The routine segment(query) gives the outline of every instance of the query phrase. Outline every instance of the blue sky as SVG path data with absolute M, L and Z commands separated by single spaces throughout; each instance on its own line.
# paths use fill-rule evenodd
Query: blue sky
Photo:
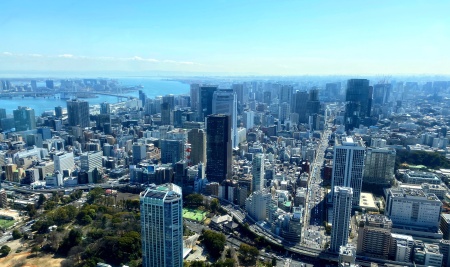
M 1 14 L 0 21 L 0 72 L 53 71 L 107 73 L 121 71 L 140 74 L 161 71 L 181 73 L 216 73 L 237 75 L 316 75 L 339 74 L 350 75 L 383 74 L 450 74 L 450 1 L 307 1 L 299 0 L 181 1 L 25 1 L 0 1 Z

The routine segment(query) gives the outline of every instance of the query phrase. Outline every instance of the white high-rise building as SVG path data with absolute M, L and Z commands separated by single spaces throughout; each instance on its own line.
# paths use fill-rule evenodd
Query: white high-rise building
M 141 230 L 143 266 L 148 267 L 158 266 L 165 267 L 183 267 L 183 228 L 182 209 L 183 205 L 182 198 L 182 191 L 180 187 L 173 184 L 153 185 L 140 194 Z
M 64 170 L 73 170 L 75 165 L 74 166 L 74 161 L 73 152 L 67 153 L 65 153 L 61 152 L 54 155 L 53 156 L 54 166 L 54 170 L 63 173 Z
M 341 139 L 336 139 L 336 144 L 334 148 L 333 166 L 332 175 L 332 195 L 334 192 L 334 187 L 338 186 L 343 187 L 351 187 L 353 190 L 353 206 L 359 206 L 364 169 L 365 153 L 365 148 L 363 142 L 360 138 L 352 137 L 344 137 Z
M 264 168 L 264 158 L 265 160 L 264 154 L 260 153 L 254 155 L 252 163 L 252 192 L 258 191 L 263 189 L 264 187 L 264 173 L 265 175 Z
M 411 226 L 438 229 L 440 221 L 440 214 L 442 210 L 442 203 L 435 194 L 429 193 L 425 193 L 420 189 L 400 188 L 394 189 L 392 188 L 387 190 L 386 212 L 385 214 L 390 217 L 393 223 L 394 227 L 403 225 L 406 226 Z
M 248 129 L 250 129 L 254 127 L 254 119 L 255 115 L 254 111 L 248 110 L 243 113 L 243 117 L 244 127 Z
M 333 190 L 334 190 L 333 199 L 333 216 L 332 223 L 331 240 L 330 247 L 331 251 L 338 252 L 341 246 L 345 246 L 347 244 L 349 235 L 349 227 L 351 215 L 352 205 L 353 192 L 352 188 L 348 187 L 343 187 L 335 186 Z
M 269 207 L 272 199 L 271 194 L 268 190 L 264 189 L 264 190 L 254 192 L 246 199 L 245 204 L 245 208 L 248 213 L 251 217 L 257 221 L 264 221 L 267 217 L 268 219 L 269 211 Z
M 218 91 L 214 92 L 213 97 L 212 110 L 212 114 L 221 114 L 230 115 L 231 123 L 231 133 L 232 147 L 234 148 L 238 146 L 237 123 L 237 98 L 235 94 L 232 89 L 219 89 Z
M 99 151 L 95 152 L 86 152 L 80 155 L 80 157 L 81 169 L 87 172 L 96 168 L 99 170 L 102 168 L 102 159 L 103 153 L 102 151 Z

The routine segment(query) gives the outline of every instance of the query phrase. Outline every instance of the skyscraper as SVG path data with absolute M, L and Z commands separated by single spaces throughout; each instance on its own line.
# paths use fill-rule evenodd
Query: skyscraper
M 359 125 L 363 123 L 366 118 L 370 117 L 371 113 L 372 99 L 372 87 L 369 86 L 369 80 L 365 79 L 350 79 L 347 83 L 346 96 L 345 121 L 345 130 L 351 130 L 359 127 Z
M 349 226 L 351 215 L 353 192 L 352 188 L 346 187 L 341 187 L 337 186 L 333 188 L 333 213 L 332 226 L 331 237 L 330 250 L 335 252 L 339 251 L 340 246 L 344 246 L 347 244 L 349 235 Z
M 263 189 L 264 187 L 264 173 L 265 175 L 264 168 L 264 154 L 260 153 L 258 153 L 253 157 L 252 166 L 252 192 L 258 191 Z
M 104 102 L 100 104 L 100 114 L 110 114 L 111 112 L 111 104 L 107 102 Z
M 173 125 L 174 121 L 173 111 L 175 106 L 175 102 L 174 95 L 165 95 L 167 96 L 163 96 L 161 106 L 161 121 L 162 125 Z
M 389 148 L 368 148 L 365 161 L 364 174 L 363 182 L 366 184 L 389 185 L 393 181 L 394 177 L 394 171 L 396 155 L 396 150 L 393 148 Z
M 200 88 L 199 84 L 191 84 L 190 87 L 190 98 L 191 110 L 193 111 L 197 111 L 199 106 L 199 88 Z
M 17 131 L 24 131 L 31 130 L 36 128 L 36 124 L 35 115 L 34 109 L 32 109 L 28 107 L 23 107 L 19 106 L 17 110 L 13 110 L 14 122 L 16 130 Z
M 338 186 L 341 187 L 351 187 L 353 190 L 353 205 L 358 206 L 359 204 L 364 170 L 365 148 L 362 140 L 355 137 L 344 137 L 341 139 L 336 139 L 336 143 L 334 149 L 332 176 L 332 193 L 334 192 L 333 188 Z
M 143 262 L 143 267 L 152 267 L 156 266 L 163 267 L 183 267 L 183 228 L 182 209 L 183 205 L 182 198 L 182 191 L 179 186 L 172 184 L 165 184 L 163 185 L 151 185 L 145 191 L 140 194 L 140 199 L 141 233 Z
M 293 103 L 294 103 L 293 112 L 298 113 L 299 117 L 298 123 L 306 123 L 308 122 L 307 109 L 307 102 L 309 98 L 309 96 L 307 92 L 301 91 L 297 91 L 294 96 L 294 100 Z
M 188 132 L 188 143 L 192 144 L 191 145 L 191 147 L 190 160 L 191 160 L 190 165 L 196 165 L 200 163 L 206 164 L 206 146 L 207 148 L 206 139 L 206 132 L 202 129 L 193 129 Z
M 215 91 L 213 95 L 212 114 L 223 114 L 230 115 L 231 123 L 231 131 L 232 147 L 235 147 L 239 145 L 237 133 L 237 99 L 235 94 L 232 89 L 220 89 L 217 91 Z
M 231 120 L 229 115 L 219 114 L 216 114 L 207 116 L 207 160 L 206 173 L 207 179 L 211 182 L 217 182 L 221 183 L 222 181 L 231 177 L 232 150 L 231 131 Z
M 212 101 L 214 92 L 217 91 L 218 86 L 201 86 L 199 89 L 199 106 L 197 110 L 198 110 L 198 120 L 200 121 L 204 121 L 207 116 L 211 114 L 212 114 Z
M 69 126 L 89 127 L 90 122 L 89 115 L 89 103 L 86 101 L 74 99 L 72 100 L 68 100 L 67 103 L 67 108 L 68 120 Z
M 161 158 L 161 162 L 164 164 L 168 163 L 173 165 L 177 162 L 183 159 L 184 155 L 184 144 L 182 140 L 172 140 L 162 139 L 164 140 L 160 140 Z

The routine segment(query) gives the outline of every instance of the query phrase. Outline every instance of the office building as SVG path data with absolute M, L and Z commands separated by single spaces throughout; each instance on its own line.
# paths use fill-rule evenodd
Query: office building
M 262 189 L 264 190 L 254 192 L 246 199 L 245 204 L 245 208 L 248 213 L 254 220 L 259 221 L 264 221 L 269 215 L 269 207 L 271 203 L 272 199 L 271 192 L 266 189 Z
M 408 226 L 422 227 L 424 228 L 437 230 L 440 222 L 440 214 L 442 210 L 442 202 L 438 199 L 436 195 L 429 193 L 425 193 L 420 189 L 399 188 L 397 189 L 392 188 L 387 190 L 387 197 L 385 214 L 392 220 L 394 227 L 401 226 L 401 225 Z
M 161 124 L 164 125 L 173 125 L 174 121 L 174 116 L 175 100 L 174 95 L 165 95 L 167 96 L 163 96 L 161 106 Z
M 107 102 L 104 102 L 100 104 L 100 114 L 105 115 L 110 114 L 111 112 L 111 104 Z
M 344 137 L 341 139 L 336 139 L 334 150 L 332 176 L 332 193 L 334 192 L 333 188 L 337 186 L 344 187 L 351 187 L 353 190 L 353 206 L 358 206 L 359 204 L 364 170 L 365 148 L 362 139 L 355 137 Z
M 383 215 L 379 214 L 367 214 L 362 216 L 358 224 L 358 242 L 357 251 L 358 255 L 364 255 L 370 257 L 385 259 L 388 259 L 390 249 L 391 237 L 392 221 L 387 217 Z
M 19 106 L 17 110 L 13 110 L 14 123 L 16 131 L 24 131 L 36 129 L 35 110 L 28 107 L 23 107 Z
M 197 111 L 199 107 L 199 93 L 200 85 L 198 84 L 191 84 L 190 87 L 190 106 L 192 111 Z
M 353 191 L 351 187 L 345 187 L 335 186 L 333 189 L 334 192 L 333 197 L 333 211 L 332 228 L 331 235 L 330 250 L 334 252 L 338 252 L 341 246 L 345 246 L 347 244 L 349 235 L 349 229 L 351 214 L 352 205 Z
M 418 265 L 431 266 L 442 266 L 443 256 L 439 249 L 439 245 L 433 244 L 428 244 L 420 242 L 416 242 L 414 249 L 414 253 L 413 258 L 414 263 Z
M 212 110 L 213 96 L 215 91 L 217 91 L 218 87 L 216 86 L 200 86 L 199 91 L 199 106 L 197 110 L 198 112 L 198 120 L 200 121 L 204 121 L 207 116 L 212 114 Z
M 67 108 L 68 120 L 69 126 L 79 126 L 83 128 L 85 127 L 89 127 L 90 123 L 89 112 L 89 103 L 86 101 L 74 99 L 72 100 L 68 100 L 67 103 Z
M 200 163 L 206 164 L 206 149 L 207 145 L 206 140 L 206 134 L 205 130 L 201 129 L 191 129 L 188 133 L 188 143 L 191 144 L 190 161 L 190 165 L 196 165 Z
M 142 143 L 134 143 L 132 147 L 133 163 L 134 164 L 136 165 L 137 164 L 141 161 L 145 159 L 146 159 L 147 153 L 146 149 L 146 145 Z
M 442 231 L 443 235 L 443 239 L 448 240 L 450 240 L 450 231 L 449 227 L 450 221 L 450 214 L 444 213 L 445 214 L 441 214 L 440 221 L 440 230 Z
M 396 156 L 396 150 L 392 148 L 367 148 L 366 152 L 366 156 L 364 170 L 364 175 L 363 182 L 368 184 L 385 185 L 390 185 L 394 178 L 394 171 Z
M 103 152 L 101 151 L 98 151 L 94 152 L 87 152 L 83 153 L 80 155 L 80 159 L 81 169 L 87 172 L 88 172 L 94 169 L 101 170 L 102 168 L 102 160 Z
M 403 181 L 404 179 L 405 183 L 412 184 L 421 184 L 423 183 L 434 184 L 438 185 L 441 184 L 441 180 L 439 178 L 436 174 L 430 172 L 416 171 L 407 170 L 404 174 L 403 177 Z
M 156 266 L 165 267 L 183 267 L 183 226 L 182 211 L 183 205 L 181 188 L 173 184 L 165 184 L 163 185 L 151 185 L 145 191 L 140 194 L 140 203 L 141 231 L 143 267 L 152 267 Z
M 442 265 L 444 267 L 450 267 L 450 240 L 448 240 L 442 239 L 439 244 L 439 249 L 440 251 L 443 256 Z
M 254 156 L 252 162 L 252 192 L 259 191 L 263 189 L 264 187 L 264 173 L 265 175 L 264 166 L 264 161 L 265 157 L 263 153 L 259 153 L 255 155 Z
M 355 264 L 356 260 L 356 249 L 352 244 L 348 244 L 339 248 L 339 255 L 338 266 L 341 267 L 355 267 L 360 266 Z
M 391 233 L 391 237 L 390 250 L 389 257 L 393 260 L 400 262 L 405 262 L 409 263 L 411 261 L 411 257 L 413 252 L 414 244 L 414 240 L 412 236 L 399 234 Z
M 309 98 L 309 94 L 305 91 L 297 91 L 294 96 L 294 106 L 292 109 L 293 112 L 298 114 L 299 117 L 298 122 L 300 124 L 304 123 L 308 123 L 309 119 L 307 113 L 307 103 Z
M 238 146 L 239 142 L 238 143 L 237 126 L 237 98 L 235 94 L 232 89 L 220 89 L 217 91 L 215 91 L 213 95 L 212 114 L 224 114 L 230 116 L 231 124 L 231 133 L 232 147 L 234 148 Z
M 229 115 L 219 114 L 215 114 L 213 115 L 209 115 L 206 122 L 207 126 L 206 133 L 207 131 L 207 157 L 206 174 L 208 181 L 221 183 L 223 181 L 231 178 L 232 151 L 231 128 L 231 121 Z
M 390 84 L 377 84 L 373 86 L 373 104 L 376 105 L 383 105 L 387 103 L 388 103 L 392 89 L 392 85 Z
M 160 140 L 161 160 L 162 164 L 171 164 L 173 165 L 184 158 L 184 142 L 181 140 L 172 140 L 162 139 L 164 140 Z
M 67 153 L 61 152 L 59 152 L 53 155 L 54 167 L 55 172 L 57 171 L 62 174 L 64 170 L 73 170 L 75 166 L 74 161 L 74 157 L 73 152 Z
M 350 79 L 347 83 L 346 95 L 345 120 L 345 131 L 352 130 L 355 128 L 358 128 L 360 124 L 363 124 L 366 118 L 370 117 L 371 113 L 372 97 L 372 87 L 369 86 L 369 80 L 365 79 Z

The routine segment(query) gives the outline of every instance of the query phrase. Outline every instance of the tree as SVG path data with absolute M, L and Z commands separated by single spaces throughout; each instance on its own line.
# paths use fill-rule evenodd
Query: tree
M 226 236 L 221 233 L 209 230 L 205 230 L 202 235 L 202 238 L 205 245 L 210 255 L 214 258 L 218 258 L 224 249 L 226 241 Z
M 92 204 L 96 201 L 100 199 L 104 194 L 104 190 L 102 188 L 98 187 L 95 188 L 94 188 L 87 194 L 86 201 L 87 203 Z
M 218 199 L 214 198 L 211 202 L 210 207 L 211 211 L 214 213 L 218 211 L 220 207 L 220 203 Z
M 1 257 L 5 257 L 10 253 L 11 249 L 9 246 L 5 245 L 3 245 L 0 249 L 0 255 Z
M 15 229 L 14 229 L 12 233 L 12 236 L 14 240 L 22 238 L 23 235 L 22 234 L 19 230 Z
M 256 262 L 257 257 L 259 254 L 259 250 L 255 247 L 242 243 L 241 244 L 239 248 L 240 259 L 245 263 L 252 263 Z
M 39 209 L 42 205 L 46 200 L 45 196 L 44 195 L 44 194 L 40 193 L 42 194 L 39 194 L 39 198 L 37 204 Z
M 37 245 L 36 245 L 32 247 L 31 252 L 32 253 L 36 254 L 35 255 L 36 257 L 39 252 L 40 252 L 41 248 Z
M 26 206 L 26 210 L 30 218 L 32 218 L 36 216 L 37 212 L 35 206 L 33 204 L 29 204 Z
M 189 207 L 196 208 L 202 205 L 203 203 L 203 197 L 201 194 L 193 193 L 195 194 L 190 194 L 186 196 L 186 206 Z

